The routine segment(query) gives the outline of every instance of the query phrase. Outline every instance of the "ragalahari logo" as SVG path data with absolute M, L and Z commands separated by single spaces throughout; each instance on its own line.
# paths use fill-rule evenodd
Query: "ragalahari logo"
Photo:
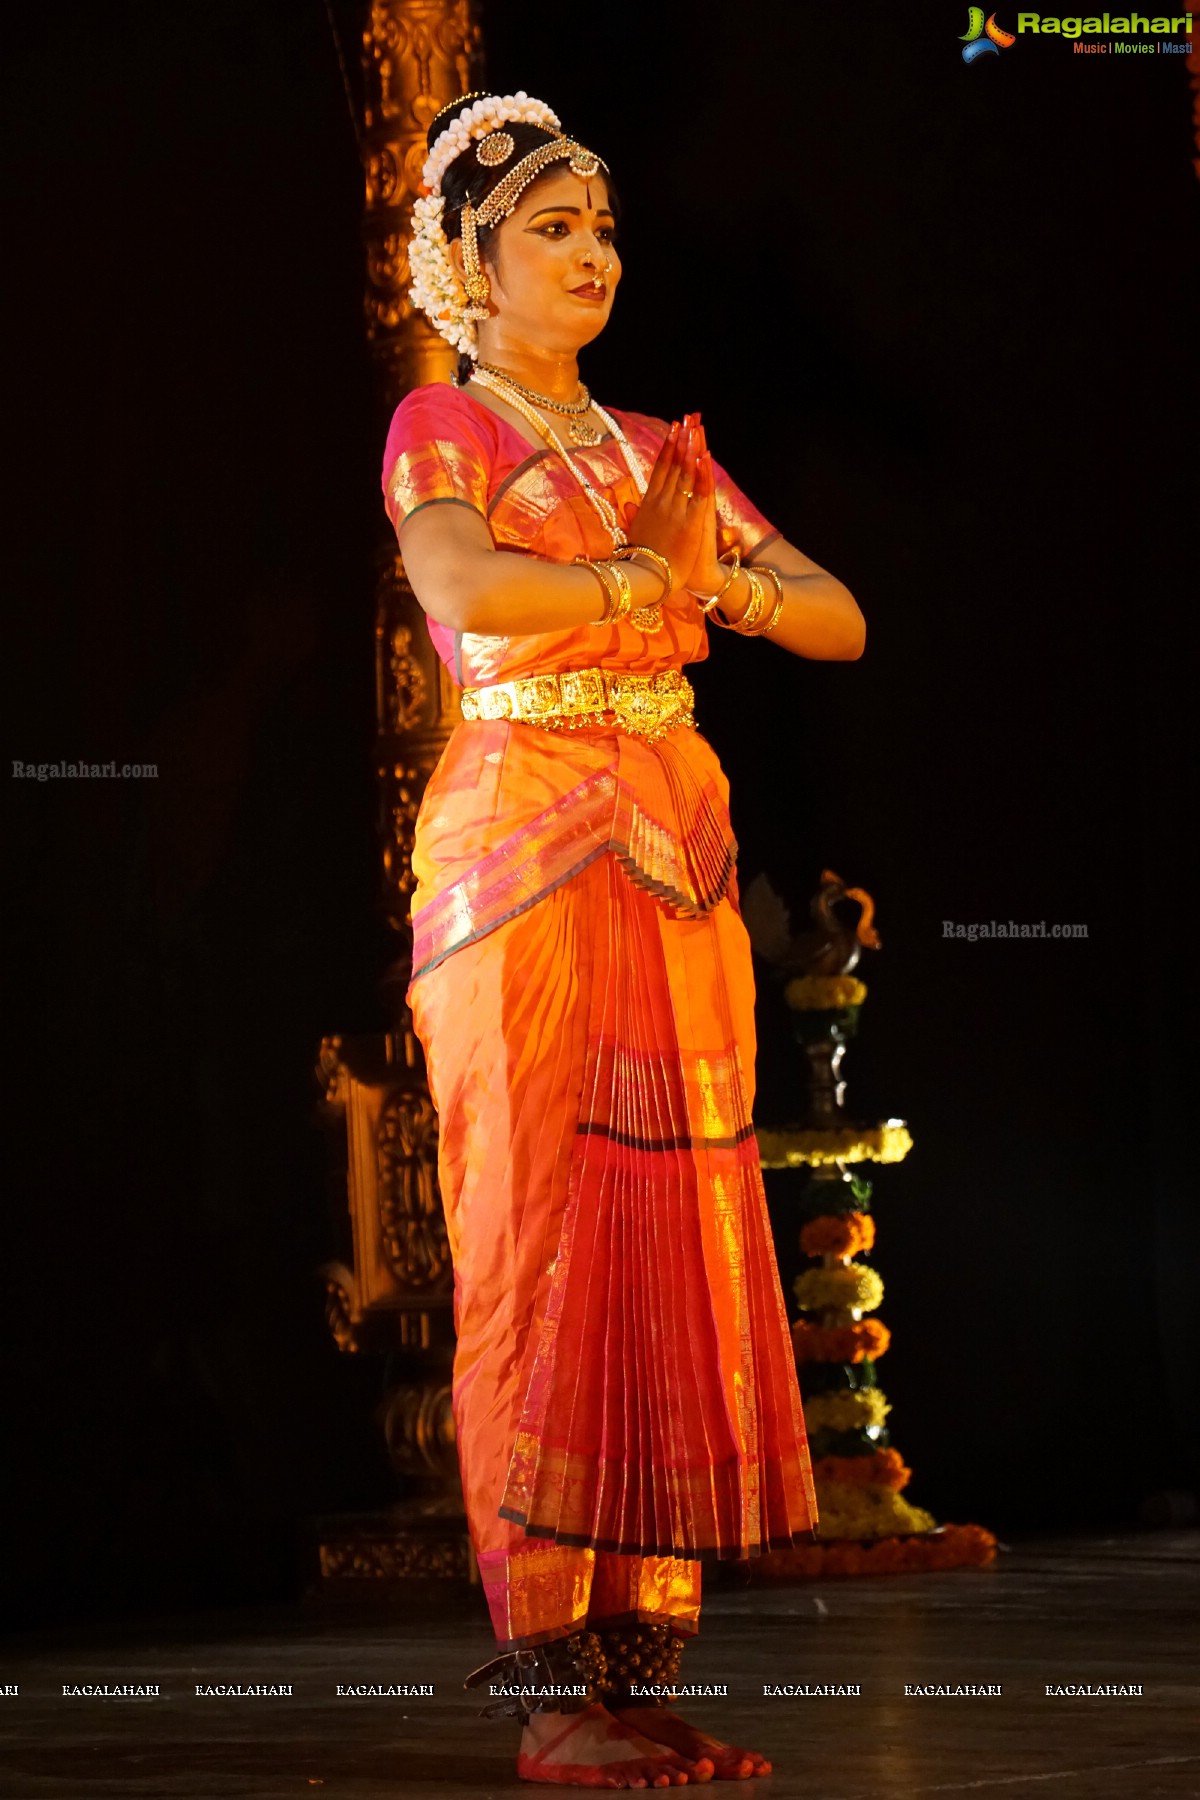
M 998 54 L 1000 49 L 1011 47 L 1015 41 L 1015 36 L 1005 31 L 997 25 L 994 12 L 985 19 L 983 8 L 971 5 L 968 9 L 969 29 L 960 40 L 963 44 L 962 56 L 965 62 L 970 63 L 983 54 Z

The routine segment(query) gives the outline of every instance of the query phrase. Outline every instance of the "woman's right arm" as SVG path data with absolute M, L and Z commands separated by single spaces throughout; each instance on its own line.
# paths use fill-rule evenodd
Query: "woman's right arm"
M 398 539 L 408 580 L 422 608 L 434 622 L 454 631 L 502 636 L 544 633 L 599 622 L 606 608 L 598 576 L 589 568 L 496 548 L 484 516 L 471 505 L 451 502 L 419 505 L 398 527 Z M 700 442 L 689 431 L 684 442 L 664 444 L 652 471 L 646 496 L 630 529 L 631 537 L 670 558 L 677 586 L 664 601 L 693 612 L 696 603 L 682 586 L 695 559 L 703 501 L 711 491 L 711 466 L 701 466 Z M 661 575 L 648 561 L 624 560 L 635 608 L 663 600 Z M 681 497 L 694 487 L 695 499 Z
M 457 504 L 423 505 L 400 527 L 399 540 L 405 571 L 419 603 L 432 620 L 450 630 L 485 635 L 522 635 L 564 630 L 599 621 L 606 608 L 598 576 L 589 568 L 496 548 L 484 518 L 469 507 Z M 626 562 L 635 607 L 651 604 L 661 594 L 661 581 L 648 566 Z

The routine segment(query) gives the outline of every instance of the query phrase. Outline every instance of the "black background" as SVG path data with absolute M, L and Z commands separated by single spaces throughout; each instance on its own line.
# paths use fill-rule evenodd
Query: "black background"
M 962 7 L 742 3 L 709 28 L 677 0 L 589 9 L 507 0 L 485 10 L 489 86 L 543 96 L 613 165 L 623 198 L 621 303 L 582 371 L 603 401 L 670 417 L 701 408 L 715 454 L 787 537 L 849 584 L 869 621 L 865 658 L 826 666 L 723 638 L 696 676 L 702 724 L 731 776 L 744 882 L 764 868 L 798 913 L 825 865 L 875 895 L 884 948 L 860 969 L 872 990 L 846 1070 L 857 1115 L 908 1119 L 917 1148 L 875 1182 L 894 1441 L 916 1472 L 908 1495 L 941 1516 L 1011 1530 L 1128 1522 L 1148 1494 L 1197 1482 L 1191 1336 L 1197 1263 L 1183 1057 L 1190 895 L 1182 884 L 1190 739 L 1197 184 L 1185 58 L 1084 57 L 1048 38 L 964 66 Z M 313 1270 L 334 1248 L 311 1070 L 321 1035 L 383 1026 L 378 980 L 390 953 L 375 877 L 371 582 L 383 433 L 362 333 L 361 172 L 321 0 L 180 8 L 69 3 L 6 19 L 11 405 L 8 411 L 10 758 L 159 763 L 157 782 L 12 782 L 10 961 L 5 1424 L 9 1617 L 39 1618 L 296 1593 L 304 1517 L 388 1501 L 394 1490 L 370 1420 L 380 1365 L 335 1355 Z M 763 978 L 759 1122 L 786 1117 L 800 1090 L 778 993 Z M 946 941 L 942 920 L 1084 922 L 1085 941 Z M 796 1269 L 788 1177 L 769 1178 L 785 1284 Z M 335 9 L 356 80 L 357 13 Z

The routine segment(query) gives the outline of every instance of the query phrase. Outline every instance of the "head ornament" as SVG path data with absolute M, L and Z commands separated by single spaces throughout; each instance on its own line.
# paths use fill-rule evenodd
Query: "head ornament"
M 500 166 L 511 158 L 515 148 L 514 140 L 508 132 L 498 131 L 490 134 L 479 142 L 476 154 L 478 162 L 487 167 Z
M 475 323 L 487 317 L 488 280 L 479 258 L 477 228 L 495 225 L 512 213 L 528 185 L 551 163 L 565 159 L 574 174 L 588 180 L 607 167 L 601 158 L 562 132 L 558 118 L 547 105 L 521 92 L 507 96 L 471 96 L 431 145 L 422 173 L 423 192 L 413 205 L 414 227 L 409 246 L 410 299 L 454 347 L 474 357 L 477 353 Z M 477 159 L 486 168 L 502 167 L 515 153 L 514 139 L 503 127 L 510 123 L 533 123 L 552 135 L 549 140 L 512 165 L 477 208 L 466 200 L 460 216 L 466 289 L 454 270 L 445 233 L 442 180 L 451 163 L 474 142 L 478 142 Z

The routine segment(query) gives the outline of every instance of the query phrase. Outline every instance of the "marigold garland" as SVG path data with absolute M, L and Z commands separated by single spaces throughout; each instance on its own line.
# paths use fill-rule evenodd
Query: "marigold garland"
M 889 1448 L 854 1456 L 828 1456 L 814 1460 L 812 1467 L 814 1480 L 819 1489 L 823 1483 L 841 1483 L 899 1491 L 905 1487 L 911 1478 L 912 1472 L 895 1449 Z
M 870 1129 L 848 1127 L 841 1130 L 799 1129 L 775 1130 L 759 1129 L 756 1133 L 762 1167 L 784 1168 L 868 1161 L 887 1163 L 902 1161 L 912 1147 L 912 1137 L 903 1123 L 887 1123 Z
M 884 1290 L 883 1280 L 876 1270 L 863 1263 L 850 1263 L 844 1266 L 810 1269 L 795 1279 L 794 1290 L 799 1306 L 806 1311 L 853 1308 L 863 1312 L 873 1311 L 880 1305 Z
M 854 1364 L 879 1357 L 886 1353 L 891 1341 L 890 1329 L 880 1320 L 867 1319 L 845 1326 L 829 1327 L 816 1325 L 804 1320 L 797 1321 L 792 1328 L 794 1350 L 798 1363 L 825 1363 Z
M 932 1571 L 963 1567 L 985 1567 L 994 1562 L 998 1546 L 995 1536 L 983 1526 L 969 1525 L 945 1525 L 911 1536 L 889 1535 L 868 1543 L 828 1540 L 786 1551 L 771 1551 L 754 1560 L 751 1579 L 760 1581 Z
M 876 1232 L 873 1216 L 859 1211 L 852 1211 L 838 1215 L 824 1215 L 813 1218 L 803 1226 L 800 1235 L 800 1246 L 804 1254 L 815 1257 L 824 1255 L 851 1256 L 870 1251 L 874 1244 Z
M 857 1162 L 899 1163 L 913 1147 L 905 1121 L 891 1118 L 873 1127 L 759 1129 L 756 1135 L 761 1166 L 768 1169 L 807 1167 L 813 1171 L 800 1198 L 800 1249 L 813 1263 L 792 1285 L 802 1313 L 854 1321 L 849 1324 L 817 1324 L 803 1317 L 792 1327 L 819 1514 L 817 1542 L 789 1551 L 768 1552 L 757 1561 L 756 1578 L 767 1580 L 988 1565 L 996 1555 L 996 1538 L 983 1527 L 940 1527 L 933 1514 L 905 1499 L 901 1492 L 913 1478 L 884 1422 L 893 1408 L 876 1384 L 875 1361 L 890 1348 L 890 1331 L 879 1320 L 860 1317 L 880 1306 L 885 1288 L 879 1272 L 858 1258 L 873 1250 L 877 1232 L 870 1211 L 871 1183 L 850 1171 Z M 816 1043 L 843 1049 L 856 1033 L 867 986 L 849 975 L 794 977 L 784 989 L 785 1001 L 796 1015 L 791 1033 L 809 1054 Z
M 784 995 L 786 1004 L 795 1010 L 832 1011 L 863 1004 L 869 990 L 863 982 L 849 975 L 831 976 L 809 975 L 795 978 L 785 986 Z
M 822 1430 L 853 1431 L 873 1426 L 882 1426 L 891 1406 L 880 1388 L 853 1389 L 841 1389 L 814 1395 L 803 1403 L 806 1426 L 810 1436 Z

